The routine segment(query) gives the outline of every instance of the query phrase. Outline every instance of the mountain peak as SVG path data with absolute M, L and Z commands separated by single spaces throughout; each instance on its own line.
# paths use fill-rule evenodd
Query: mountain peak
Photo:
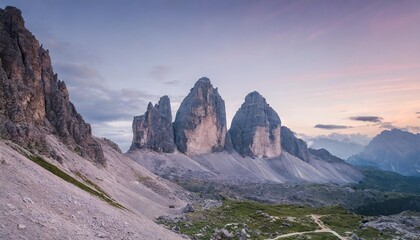
M 198 80 L 187 96 L 182 102 L 177 112 L 174 124 L 175 142 L 180 151 L 188 155 L 196 155 L 223 151 L 225 148 L 227 132 L 226 121 L 225 103 L 219 94 L 216 88 L 214 88 L 208 78 L 203 77 Z
M 147 110 L 143 115 L 137 116 L 134 117 L 132 126 L 133 134 L 133 141 L 130 150 L 143 149 L 149 149 L 158 152 L 173 153 L 175 148 L 174 141 L 174 137 L 172 125 L 172 116 L 169 96 L 165 96 L 161 97 L 158 103 L 153 106 L 153 104 L 149 103 Z
M 44 50 L 31 32 L 24 27 L 24 21 L 20 10 L 14 7 L 7 7 L 0 11 L 0 56 L 1 61 L 0 68 L 0 87 L 1 91 L 0 96 L 0 137 L 11 140 L 31 150 L 40 151 L 44 154 L 54 156 L 54 150 L 50 149 L 45 138 L 46 134 L 54 134 L 70 148 L 81 155 L 105 166 L 105 159 L 101 145 L 92 137 L 90 125 L 86 123 L 70 101 L 66 86 L 53 71 L 48 51 Z
M 259 92 L 255 91 L 251 92 L 245 97 L 245 103 L 257 103 L 266 104 L 266 100 Z
M 206 77 L 202 77 L 196 82 L 194 87 L 199 86 L 207 86 L 212 87 L 212 85 L 210 79 Z
M 393 129 L 391 130 L 385 130 L 373 138 L 370 143 L 366 146 L 362 152 L 353 156 L 348 159 L 349 162 L 358 165 L 366 165 L 379 167 L 381 170 L 394 171 L 404 175 L 419 175 L 420 169 L 418 164 L 420 161 L 420 134 L 416 134 L 398 129 Z
M 281 143 L 280 136 L 281 122 L 278 115 L 267 103 L 264 97 L 256 91 L 250 93 L 245 97 L 245 101 L 235 115 L 232 121 L 231 127 L 229 131 L 234 148 L 243 156 L 272 158 L 280 156 L 281 152 Z

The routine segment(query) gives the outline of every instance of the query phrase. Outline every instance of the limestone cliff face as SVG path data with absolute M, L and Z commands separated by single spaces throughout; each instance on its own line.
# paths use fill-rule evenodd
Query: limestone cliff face
M 175 121 L 173 125 L 175 136 L 175 143 L 179 151 L 189 155 L 196 155 L 222 151 L 225 149 L 227 136 L 225 105 L 224 101 L 219 94 L 216 88 L 214 88 L 208 78 L 201 78 L 196 83 L 186 98 L 182 102 L 178 111 L 177 112 Z
M 293 132 L 288 128 L 282 125 L 281 130 L 281 141 L 282 149 L 287 152 L 297 157 L 302 160 L 307 161 L 305 162 L 309 161 L 309 154 L 310 156 L 306 142 L 301 139 L 297 138 Z
M 263 97 L 257 92 L 252 92 L 246 96 L 245 101 L 235 115 L 232 121 L 231 127 L 229 131 L 234 149 L 242 155 L 244 156 L 269 158 L 278 157 L 281 153 L 281 143 L 280 134 L 281 122 L 278 115 L 267 103 L 264 97 Z
M 169 96 L 163 96 L 155 106 L 149 103 L 146 113 L 143 115 L 134 117 L 133 124 L 133 141 L 130 150 L 141 149 L 149 149 L 158 152 L 173 153 L 175 148 L 172 124 L 172 119 L 170 101 Z
M 11 140 L 31 149 L 48 153 L 44 138 L 45 134 L 55 134 L 67 145 L 81 155 L 101 164 L 105 164 L 105 160 L 101 146 L 91 135 L 91 128 L 76 111 L 69 98 L 65 83 L 59 80 L 57 76 L 53 71 L 48 51 L 43 49 L 33 35 L 25 28 L 23 19 L 20 10 L 13 7 L 8 7 L 0 10 L 0 128 L 0 137 Z

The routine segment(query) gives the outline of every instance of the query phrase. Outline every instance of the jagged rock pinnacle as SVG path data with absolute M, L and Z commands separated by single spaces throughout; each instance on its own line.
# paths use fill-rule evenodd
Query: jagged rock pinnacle
M 257 157 L 271 158 L 280 156 L 281 152 L 281 147 L 280 132 L 281 122 L 278 115 L 267 103 L 264 97 L 256 91 L 250 93 L 245 97 L 245 101 L 235 115 L 232 121 L 231 127 L 229 131 L 234 149 L 244 156 Z
M 169 96 L 163 96 L 155 106 L 149 103 L 146 113 L 143 115 L 134 117 L 133 124 L 133 141 L 130 150 L 141 149 L 149 149 L 158 152 L 173 153 L 175 148 L 172 124 L 172 119 L 170 101 Z
M 214 88 L 208 78 L 200 78 L 195 84 L 188 95 L 183 101 L 176 115 L 176 118 L 174 123 L 175 143 L 180 151 L 188 155 L 208 154 L 207 153 L 223 151 L 225 149 L 227 136 L 226 120 L 225 105 L 224 101 L 219 94 L 216 88 Z

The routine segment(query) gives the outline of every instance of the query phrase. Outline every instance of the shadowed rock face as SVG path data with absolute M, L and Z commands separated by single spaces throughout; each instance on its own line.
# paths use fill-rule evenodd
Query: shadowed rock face
M 307 161 L 309 160 L 309 155 L 308 148 L 306 142 L 301 139 L 297 138 L 292 131 L 288 128 L 282 125 L 281 130 L 281 145 L 283 150 L 297 157 L 302 160 Z
M 311 155 L 316 158 L 324 161 L 333 163 L 334 162 L 343 162 L 345 161 L 335 156 L 330 153 L 325 149 L 315 149 L 309 148 L 308 150 Z
M 149 149 L 158 152 L 173 153 L 175 148 L 172 124 L 172 119 L 170 101 L 169 96 L 163 96 L 154 107 L 150 102 L 147 110 L 144 115 L 134 117 L 133 124 L 133 141 L 130 150 L 141 149 Z
M 45 134 L 56 134 L 67 145 L 81 155 L 101 164 L 105 164 L 105 160 L 101 146 L 91 135 L 91 126 L 86 123 L 70 101 L 65 83 L 59 80 L 53 71 L 48 51 L 43 49 L 33 35 L 25 28 L 23 19 L 20 10 L 13 7 L 8 7 L 0 10 L 0 57 L 1 61 L 0 68 L 0 137 L 11 140 L 25 147 L 47 154 L 49 151 L 44 139 Z
M 216 88 L 214 88 L 208 78 L 201 78 L 196 83 L 186 98 L 182 102 L 178 111 L 173 125 L 175 136 L 175 143 L 179 151 L 188 155 L 196 155 L 222 151 L 225 149 L 227 136 L 225 105 L 224 101 L 219 94 Z
M 393 129 L 391 130 L 385 130 L 373 138 L 361 153 L 354 155 L 347 159 L 347 162 L 355 165 L 376 167 L 386 171 L 393 171 L 406 176 L 420 176 L 420 133 L 415 134 L 405 131 L 397 129 Z
M 267 103 L 265 99 L 257 92 L 252 92 L 246 96 L 245 101 L 235 115 L 232 121 L 231 127 L 229 131 L 234 149 L 244 156 L 257 157 L 271 158 L 280 156 L 281 152 L 281 143 L 280 134 L 281 122 L 278 115 Z

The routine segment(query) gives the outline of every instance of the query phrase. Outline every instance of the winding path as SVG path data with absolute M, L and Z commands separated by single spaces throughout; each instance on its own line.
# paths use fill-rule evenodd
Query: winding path
M 347 240 L 347 238 L 340 235 L 335 231 L 324 225 L 324 224 L 320 219 L 321 215 L 318 215 L 312 214 L 310 215 L 313 220 L 313 221 L 321 228 L 313 231 L 300 232 L 290 233 L 278 236 L 272 239 L 267 239 L 270 240 L 275 240 L 287 237 L 306 234 L 311 233 L 330 233 L 334 235 L 341 240 Z

